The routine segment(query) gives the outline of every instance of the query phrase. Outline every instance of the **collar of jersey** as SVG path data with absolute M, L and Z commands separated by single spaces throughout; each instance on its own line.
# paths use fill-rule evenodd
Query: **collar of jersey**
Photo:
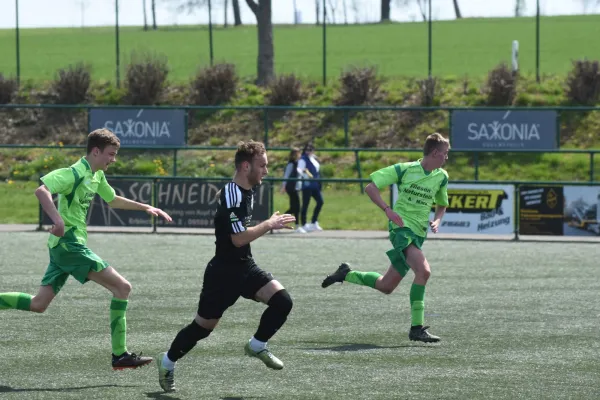
M 91 167 L 89 163 L 86 159 L 85 157 L 82 157 L 80 161 L 81 161 L 81 162 L 86 168 L 88 170 L 91 172 Z
M 428 171 L 424 169 L 421 163 L 421 162 L 423 159 L 424 158 L 420 158 L 419 160 L 418 158 L 418 162 L 417 160 L 419 166 L 423 171 L 425 175 L 429 175 L 434 171 Z

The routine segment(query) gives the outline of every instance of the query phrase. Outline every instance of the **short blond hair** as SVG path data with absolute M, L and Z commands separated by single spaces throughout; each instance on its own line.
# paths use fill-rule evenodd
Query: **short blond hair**
M 440 149 L 443 145 L 447 145 L 450 149 L 450 143 L 448 139 L 444 137 L 440 134 L 436 132 L 430 135 L 426 138 L 423 150 L 423 154 L 426 156 L 430 154 L 434 149 Z
M 87 154 L 90 154 L 94 147 L 100 148 L 101 153 L 108 146 L 116 146 L 118 149 L 120 146 L 120 140 L 114 133 L 109 130 L 105 128 L 93 130 L 88 136 L 87 145 Z
M 251 140 L 246 142 L 239 142 L 237 150 L 235 156 L 235 168 L 239 170 L 239 168 L 243 162 L 247 162 L 252 163 L 255 156 L 265 154 L 266 150 L 263 143 Z

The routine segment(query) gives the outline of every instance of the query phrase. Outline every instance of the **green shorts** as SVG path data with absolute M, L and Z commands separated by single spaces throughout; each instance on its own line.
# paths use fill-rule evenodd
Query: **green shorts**
M 405 255 L 403 251 L 412 244 L 420 250 L 426 238 L 417 235 L 410 229 L 405 227 L 403 228 L 397 228 L 389 232 L 389 238 L 393 246 L 393 249 L 386 252 L 387 255 L 393 267 L 399 272 L 402 277 L 404 277 L 411 267 L 407 264 Z
M 76 243 L 60 243 L 56 246 L 49 249 L 50 261 L 41 283 L 42 286 L 51 285 L 55 294 L 58 294 L 70 275 L 82 284 L 88 281 L 87 277 L 90 271 L 99 272 L 108 267 L 110 264 L 103 260 L 84 245 Z

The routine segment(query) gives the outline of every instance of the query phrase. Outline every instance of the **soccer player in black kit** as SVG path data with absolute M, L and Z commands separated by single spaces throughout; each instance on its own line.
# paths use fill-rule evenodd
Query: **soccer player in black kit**
M 268 162 L 265 146 L 259 142 L 240 142 L 235 157 L 235 166 L 236 170 L 233 180 L 225 185 L 220 191 L 217 211 L 214 219 L 216 242 L 216 253 L 206 268 L 197 313 L 194 320 L 177 334 L 168 351 L 160 354 L 157 359 L 160 385 L 165 392 L 175 391 L 174 376 L 175 363 L 184 356 L 201 340 L 209 336 L 226 310 L 235 303 L 240 296 L 265 303 L 268 307 L 263 313 L 257 331 L 244 348 L 246 355 L 260 359 L 268 367 L 274 369 L 283 369 L 283 363 L 266 348 L 267 342 L 285 322 L 292 308 L 292 300 L 285 288 L 269 273 L 259 268 L 253 258 L 249 244 L 269 231 L 276 229 L 292 228 L 288 225 L 296 221 L 294 216 L 277 212 L 268 219 L 255 226 L 249 226 L 252 217 L 254 189 L 268 173 Z

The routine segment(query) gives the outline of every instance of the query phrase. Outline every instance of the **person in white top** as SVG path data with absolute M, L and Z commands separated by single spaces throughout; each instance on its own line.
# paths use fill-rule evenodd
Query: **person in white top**
M 289 156 L 288 163 L 285 169 L 282 185 L 280 191 L 282 193 L 287 193 L 290 202 L 289 209 L 284 213 L 294 215 L 296 219 L 296 232 L 301 233 L 307 233 L 300 224 L 299 216 L 300 208 L 300 201 L 299 192 L 302 188 L 302 180 L 293 180 L 301 177 L 302 172 L 298 167 L 298 163 L 301 154 L 300 149 L 296 147 L 292 147 Z
M 298 163 L 298 170 L 302 172 L 302 176 L 304 179 L 302 183 L 302 198 L 301 219 L 302 227 L 306 232 L 315 231 L 321 231 L 322 229 L 317 221 L 324 202 L 321 190 L 322 186 L 320 180 L 320 165 L 314 153 L 314 146 L 309 142 L 304 148 L 303 154 Z M 307 215 L 308 207 L 312 197 L 316 202 L 311 221 L 311 223 L 307 223 Z

